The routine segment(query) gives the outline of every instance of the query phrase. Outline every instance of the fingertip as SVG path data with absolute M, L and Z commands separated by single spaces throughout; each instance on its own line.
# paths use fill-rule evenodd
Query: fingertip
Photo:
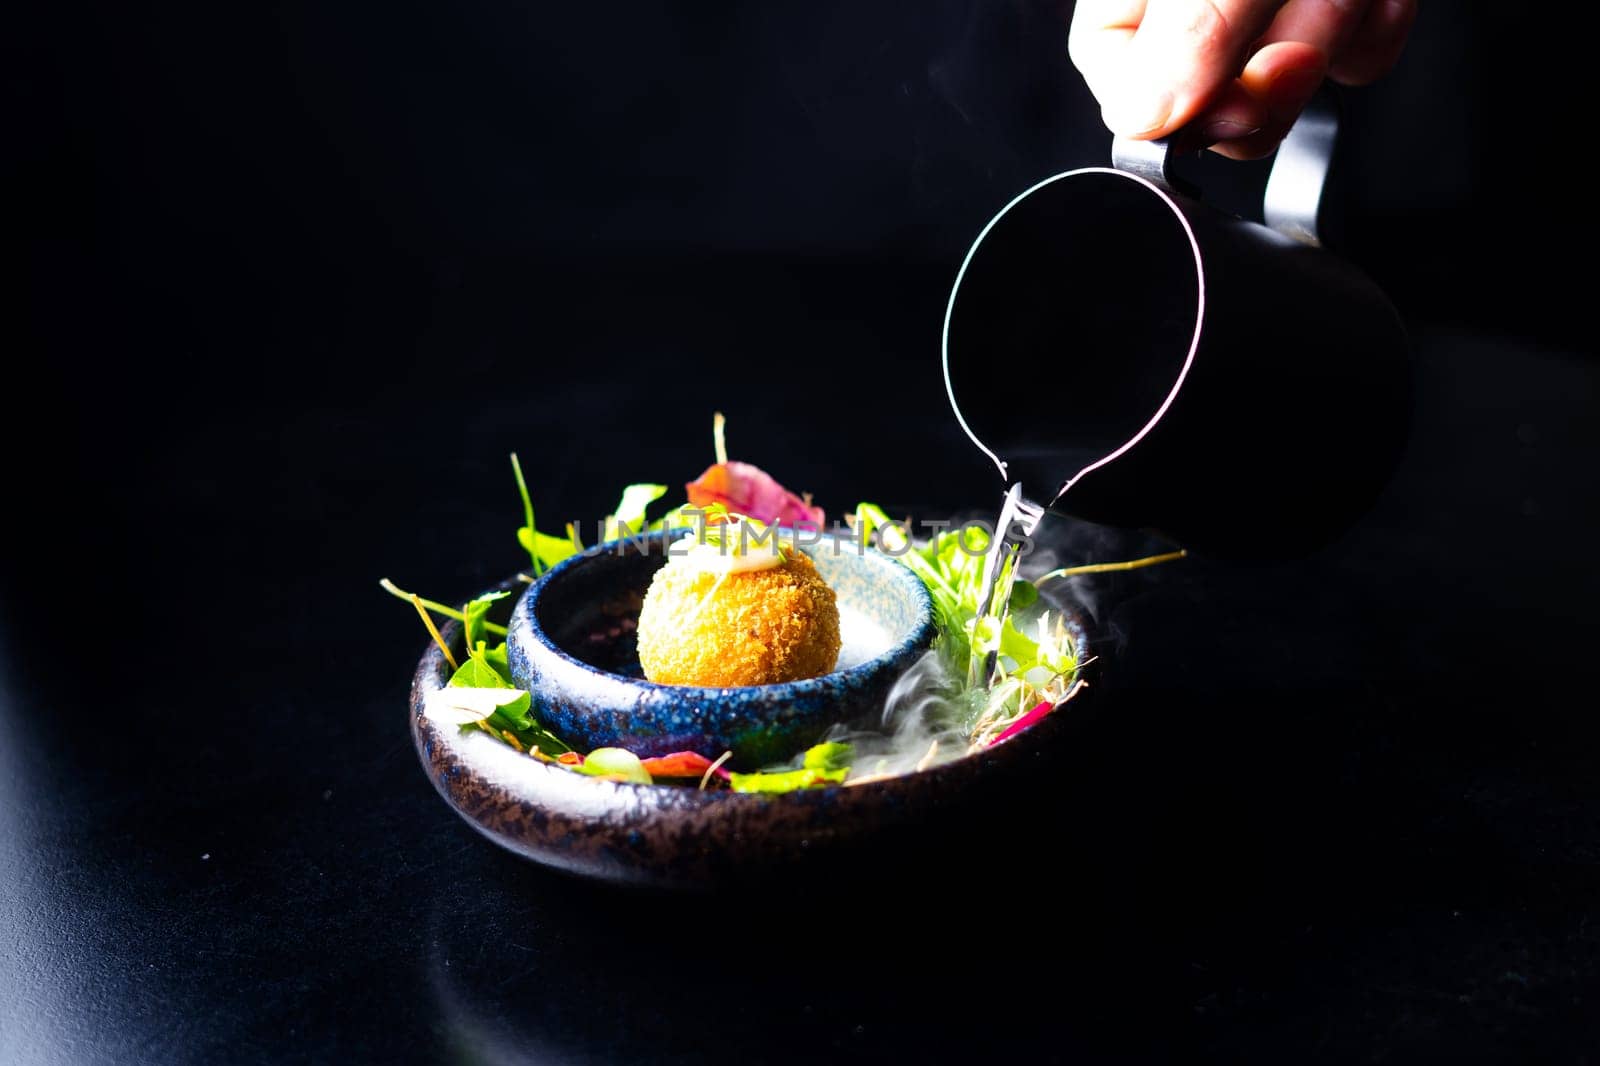
M 1260 159 L 1272 154 L 1277 148 L 1282 139 L 1283 134 L 1258 131 L 1256 134 L 1238 139 L 1219 142 L 1210 146 L 1207 150 L 1235 161 L 1246 161 Z
M 1263 102 L 1271 117 L 1269 127 L 1275 127 L 1279 137 L 1286 132 L 1326 78 L 1328 66 L 1327 57 L 1320 49 L 1302 42 L 1279 42 L 1265 47 L 1250 60 L 1240 78 L 1241 83 L 1255 96 Z
M 1216 149 L 1222 146 L 1243 142 L 1255 136 L 1271 122 L 1271 116 L 1264 103 L 1251 94 L 1238 80 L 1226 84 L 1218 94 L 1215 102 L 1196 117 L 1186 128 L 1184 140 L 1197 149 L 1206 148 Z
M 1306 43 L 1285 41 L 1266 45 L 1252 57 L 1237 82 L 1238 94 L 1254 101 L 1261 119 L 1260 128 L 1250 134 L 1220 141 L 1209 148 L 1212 152 L 1236 160 L 1258 159 L 1273 153 L 1326 76 L 1327 60 L 1322 50 Z
M 1265 45 L 1251 57 L 1240 76 L 1241 83 L 1254 95 L 1270 101 L 1276 84 L 1285 76 L 1302 74 L 1320 79 L 1326 75 L 1328 68 L 1327 54 L 1313 45 L 1296 41 L 1284 41 Z

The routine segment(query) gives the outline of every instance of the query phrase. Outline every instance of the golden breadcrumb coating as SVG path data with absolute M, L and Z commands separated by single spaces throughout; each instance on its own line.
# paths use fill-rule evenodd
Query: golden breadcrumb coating
M 639 658 L 646 677 L 655 683 L 723 687 L 769 684 L 815 677 L 833 670 L 841 645 L 836 598 L 809 558 L 794 551 L 778 567 L 719 575 L 674 559 L 656 572 L 642 606 L 637 629 Z

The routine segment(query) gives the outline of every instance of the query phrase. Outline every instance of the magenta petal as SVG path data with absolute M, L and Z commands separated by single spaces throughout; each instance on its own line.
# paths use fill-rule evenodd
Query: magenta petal
M 766 472 L 751 464 L 738 461 L 712 465 L 697 479 L 686 486 L 689 503 L 700 508 L 719 502 L 730 510 L 768 524 L 822 528 L 825 512 L 787 490 Z
M 1002 741 L 1006 740 L 1028 728 L 1056 708 L 1055 704 L 1047 700 L 1040 703 L 989 741 L 987 746 L 991 746 Z

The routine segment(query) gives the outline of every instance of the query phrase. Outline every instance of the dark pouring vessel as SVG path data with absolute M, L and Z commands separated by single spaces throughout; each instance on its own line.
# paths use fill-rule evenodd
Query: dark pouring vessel
M 1408 429 L 1411 391 L 1407 336 L 1397 311 L 1370 278 L 1320 244 L 1317 222 L 1337 124 L 1326 97 L 1305 113 L 1280 147 L 1265 188 L 1265 226 L 1207 206 L 1167 176 L 1168 143 L 1115 140 L 1112 166 L 1073 170 L 1042 181 L 1009 203 L 980 233 L 954 282 L 945 319 L 943 357 L 949 398 L 964 429 L 1026 501 L 1095 522 L 1156 530 L 1194 551 L 1221 557 L 1284 556 L 1317 547 L 1341 533 L 1368 508 L 1396 465 Z

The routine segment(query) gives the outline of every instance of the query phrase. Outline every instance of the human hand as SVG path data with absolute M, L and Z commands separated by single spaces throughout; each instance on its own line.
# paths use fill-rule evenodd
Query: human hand
M 1416 15 L 1416 0 L 1077 0 L 1068 41 L 1070 56 L 1102 106 L 1104 123 L 1117 135 L 1140 139 L 1164 137 L 1186 128 L 1194 143 L 1235 159 L 1257 158 L 1272 152 L 1326 77 L 1345 84 L 1366 84 L 1378 78 L 1396 63 Z

